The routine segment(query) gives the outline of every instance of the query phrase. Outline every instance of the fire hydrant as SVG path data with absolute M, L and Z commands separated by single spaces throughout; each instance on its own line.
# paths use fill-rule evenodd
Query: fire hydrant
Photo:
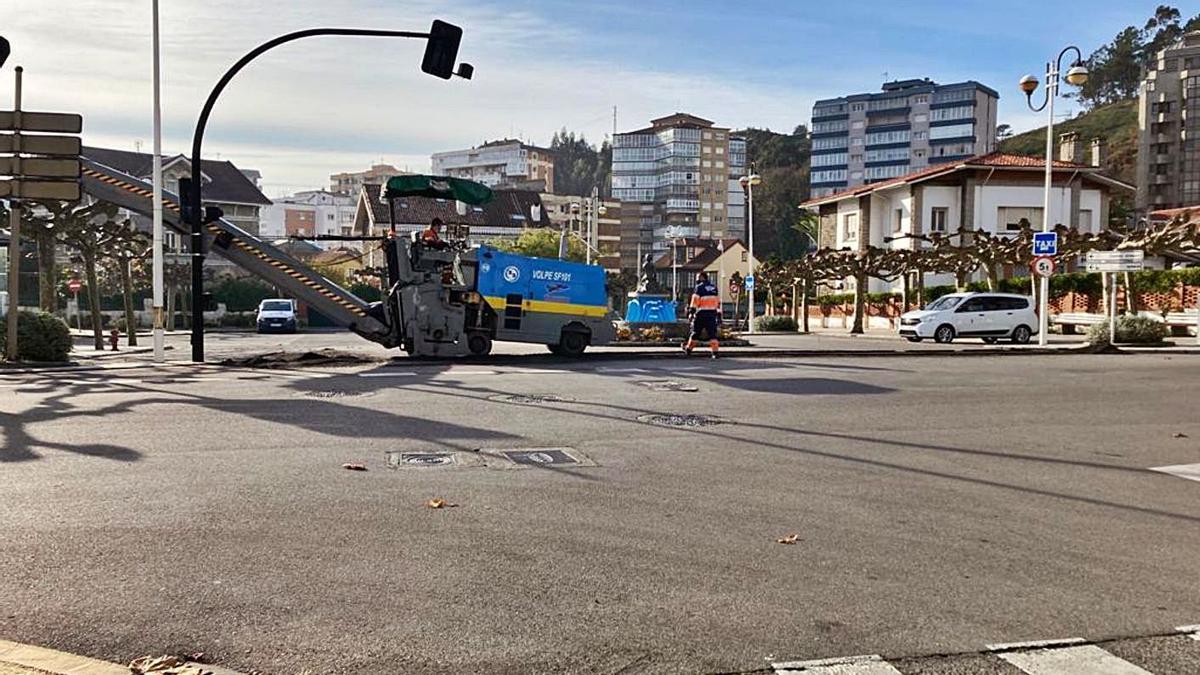
M 110 346 L 112 351 L 118 351 L 118 346 L 119 338 L 120 334 L 118 330 L 114 328 L 110 330 L 109 337 Z

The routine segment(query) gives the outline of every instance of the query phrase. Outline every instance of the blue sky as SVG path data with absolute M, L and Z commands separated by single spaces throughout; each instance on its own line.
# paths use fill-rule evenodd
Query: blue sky
M 338 0 L 161 0 L 163 18 L 165 151 L 184 150 L 201 100 L 225 68 L 253 46 L 277 34 L 320 25 L 425 29 L 434 17 L 461 24 L 466 31 L 460 57 L 476 65 L 475 80 L 444 82 L 418 73 L 421 45 L 416 41 L 317 39 L 285 47 L 252 64 L 230 87 L 211 121 L 205 151 L 263 171 L 268 196 L 325 185 L 330 172 L 361 169 L 378 160 L 427 171 L 429 154 L 511 135 L 545 145 L 553 131 L 565 126 L 598 141 L 611 130 L 614 104 L 620 131 L 643 126 L 650 118 L 683 109 L 735 128 L 750 126 L 785 131 L 808 121 L 813 100 L 877 89 L 885 78 L 929 77 L 940 82 L 975 79 L 1001 92 L 1000 120 L 1020 130 L 1040 125 L 1042 118 L 1027 111 L 1014 83 L 1025 73 L 1041 74 L 1046 61 L 1071 42 L 1090 52 L 1127 25 L 1142 25 L 1157 2 L 910 1 L 821 3 L 797 0 L 769 2 L 662 1 Z M 14 45 L 10 64 L 26 67 L 26 108 L 79 111 L 85 115 L 85 142 L 123 148 L 150 148 L 149 0 L 5 0 L 3 33 Z

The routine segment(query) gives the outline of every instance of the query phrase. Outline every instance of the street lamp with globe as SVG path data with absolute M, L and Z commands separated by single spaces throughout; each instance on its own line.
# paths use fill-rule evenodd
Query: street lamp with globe
M 748 276 L 753 277 L 755 273 L 754 268 L 755 263 L 753 229 L 753 187 L 762 183 L 761 176 L 753 172 L 753 167 L 751 173 L 739 178 L 739 183 L 747 194 L 747 226 L 748 248 L 748 261 L 747 272 Z M 754 330 L 755 309 L 754 304 L 754 290 L 747 288 L 748 310 L 748 333 L 753 334 Z M 754 279 L 755 289 L 757 286 L 757 279 Z
M 1045 99 L 1040 106 L 1033 106 L 1032 96 L 1039 86 L 1039 80 L 1031 75 L 1024 76 L 1019 82 L 1019 87 L 1026 95 L 1028 107 L 1035 112 L 1047 109 L 1046 156 L 1044 186 L 1044 201 L 1042 217 L 1042 232 L 1050 232 L 1050 214 L 1052 179 L 1053 150 L 1054 100 L 1059 94 L 1060 78 L 1063 57 L 1069 52 L 1074 51 L 1076 57 L 1064 77 L 1068 84 L 1078 87 L 1084 85 L 1088 81 L 1089 73 L 1083 62 L 1080 50 L 1074 46 L 1068 46 L 1061 51 L 1055 61 L 1046 65 L 1046 82 Z M 1049 278 L 1042 275 L 1039 287 L 1039 345 L 1043 346 L 1047 345 Z

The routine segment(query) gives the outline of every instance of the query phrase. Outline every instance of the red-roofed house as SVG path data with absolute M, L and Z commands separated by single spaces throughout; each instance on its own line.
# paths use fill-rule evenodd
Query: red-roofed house
M 912 248 L 913 240 L 904 235 L 959 231 L 960 227 L 1000 234 L 1019 231 L 1023 218 L 1039 231 L 1043 221 L 1044 181 L 1044 158 L 996 152 L 930 168 L 806 201 L 800 206 L 820 214 L 818 246 L 839 249 L 863 250 L 869 245 L 881 248 Z M 1098 166 L 1055 160 L 1053 168 L 1050 214 L 1050 225 L 1062 224 L 1088 231 L 1099 231 L 1107 222 L 1113 197 L 1133 197 L 1135 187 L 1107 176 Z M 927 278 L 926 284 L 953 283 L 953 279 L 943 275 Z M 890 290 L 886 283 L 872 279 L 871 292 Z

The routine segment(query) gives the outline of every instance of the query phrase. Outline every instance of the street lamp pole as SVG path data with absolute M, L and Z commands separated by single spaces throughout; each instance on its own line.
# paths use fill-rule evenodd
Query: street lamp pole
M 397 31 L 365 29 L 321 28 L 309 29 L 285 34 L 260 45 L 248 53 L 227 70 L 210 93 L 201 110 L 194 132 L 191 157 L 191 176 L 188 194 L 179 194 L 180 203 L 188 205 L 186 210 L 190 227 L 190 236 L 192 268 L 192 361 L 204 362 L 203 305 L 203 228 L 206 224 L 202 204 L 202 188 L 201 153 L 204 132 L 211 112 L 222 92 L 236 74 L 257 57 L 278 46 L 308 37 L 329 36 L 420 38 L 428 40 L 422 68 L 424 72 L 448 80 L 453 74 L 470 80 L 474 69 L 468 64 L 460 64 L 456 72 L 454 68 L 462 32 L 461 28 L 435 20 L 430 32 Z
M 1054 100 L 1059 92 L 1063 56 L 1073 50 L 1077 57 L 1067 72 L 1065 78 L 1067 82 L 1075 86 L 1081 86 L 1087 82 L 1088 72 L 1082 61 L 1081 51 L 1076 46 L 1068 46 L 1061 51 L 1055 61 L 1046 63 L 1046 98 L 1042 105 L 1035 107 L 1032 102 L 1032 95 L 1038 86 L 1038 79 L 1030 74 L 1020 79 L 1019 86 L 1026 95 L 1028 107 L 1035 112 L 1040 112 L 1043 108 L 1047 110 L 1046 158 L 1044 181 L 1044 196 L 1042 220 L 1042 232 L 1050 232 L 1050 216 L 1052 181 L 1054 109 Z M 1048 341 L 1048 309 L 1049 277 L 1041 276 L 1039 284 L 1039 316 L 1038 345 L 1045 346 Z
M 753 289 L 747 289 L 748 311 L 748 334 L 754 334 L 755 305 L 755 292 L 757 288 L 758 280 L 754 275 L 755 258 L 754 253 L 753 222 L 753 186 L 761 183 L 761 176 L 754 172 L 751 166 L 751 173 L 740 178 L 739 182 L 747 192 L 747 224 L 748 246 L 748 261 L 747 266 L 748 274 L 753 280 Z

